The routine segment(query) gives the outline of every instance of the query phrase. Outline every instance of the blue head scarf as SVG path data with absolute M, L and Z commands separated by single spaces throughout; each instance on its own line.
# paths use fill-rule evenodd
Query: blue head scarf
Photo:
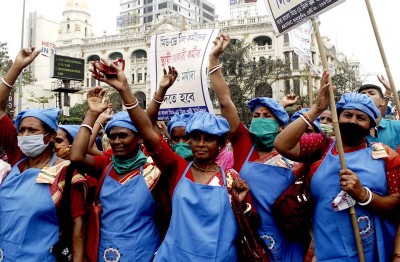
M 265 97 L 257 97 L 248 102 L 248 106 L 252 113 L 253 112 L 258 108 L 258 107 L 263 106 L 267 107 L 275 116 L 279 122 L 283 125 L 287 125 L 289 117 L 285 109 L 275 100 L 271 98 Z
M 183 114 L 175 114 L 171 119 L 167 126 L 167 129 L 170 136 L 171 136 L 172 130 L 173 128 L 178 127 L 186 127 L 187 123 L 187 122 L 192 115 L 192 113 L 185 113 Z
M 208 134 L 219 136 L 226 134 L 230 129 L 229 123 L 225 118 L 211 114 L 207 112 L 195 112 L 190 118 L 187 123 L 186 128 L 186 133 L 190 133 L 196 130 L 201 131 Z
M 122 111 L 115 114 L 114 114 L 105 127 L 105 130 L 106 134 L 109 134 L 112 128 L 115 127 L 120 127 L 127 128 L 131 130 L 136 133 L 138 133 L 137 129 L 136 128 L 133 124 L 130 118 L 128 113 L 126 111 Z
M 297 111 L 293 114 L 291 118 L 292 122 L 299 118 L 301 114 L 305 113 L 309 111 L 309 108 L 302 108 L 302 109 Z M 320 132 L 321 132 L 320 121 L 320 117 L 318 116 L 314 121 L 313 123 L 318 130 Z
M 78 125 L 61 125 L 58 127 L 62 129 L 66 132 L 74 139 L 76 136 L 79 130 L 80 126 Z
M 371 98 L 367 95 L 353 92 L 354 93 L 349 93 L 342 95 L 340 99 L 337 103 L 336 106 L 337 110 L 352 109 L 359 110 L 365 113 L 372 119 L 374 126 L 376 126 L 376 120 L 380 115 L 380 113 L 378 109 L 373 102 Z
M 58 123 L 60 111 L 60 109 L 56 108 L 51 108 L 47 109 L 32 109 L 21 111 L 17 116 L 15 120 L 15 125 L 17 129 L 18 130 L 21 123 L 24 118 L 29 117 L 34 117 L 40 120 L 44 123 L 48 125 L 51 129 L 57 132 L 58 128 Z

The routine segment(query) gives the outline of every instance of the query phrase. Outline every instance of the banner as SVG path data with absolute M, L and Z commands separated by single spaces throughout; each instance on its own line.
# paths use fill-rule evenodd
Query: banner
M 152 93 L 157 91 L 160 80 L 163 76 L 163 71 L 164 67 L 168 72 L 168 66 L 174 66 L 178 72 L 177 78 L 173 86 L 167 92 L 161 105 L 158 117 L 159 120 L 169 120 L 174 114 L 191 113 L 199 111 L 205 111 L 214 113 L 208 90 L 207 79 L 208 81 L 207 68 L 209 63 L 208 55 L 212 47 L 214 39 L 218 36 L 219 30 L 194 30 L 170 33 L 152 36 L 151 40 L 150 55 L 151 89 Z
M 275 31 L 278 36 L 294 28 L 307 20 L 317 16 L 323 13 L 337 5 L 345 1 L 346 0 L 264 0 L 264 2 L 271 18 L 272 23 Z

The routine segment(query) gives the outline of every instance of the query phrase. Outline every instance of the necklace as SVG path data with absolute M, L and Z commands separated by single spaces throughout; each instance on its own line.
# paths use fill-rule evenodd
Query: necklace
M 216 167 L 209 169 L 202 168 L 198 166 L 197 166 L 195 162 L 194 161 L 192 165 L 197 169 L 203 172 L 215 172 L 217 169 L 217 167 Z

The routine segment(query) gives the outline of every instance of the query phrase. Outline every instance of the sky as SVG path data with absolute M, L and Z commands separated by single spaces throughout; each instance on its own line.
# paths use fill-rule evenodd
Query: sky
M 353 54 L 361 61 L 361 79 L 371 83 L 379 83 L 375 75 L 380 74 L 387 78 L 384 66 L 372 28 L 366 5 L 364 0 L 348 0 L 320 16 L 321 23 L 320 28 L 321 35 L 330 37 L 331 43 L 336 46 L 336 50 L 341 51 L 350 58 Z M 398 30 L 395 25 L 399 23 L 396 18 L 400 9 L 400 1 L 390 0 L 370 0 L 390 69 L 397 89 L 400 89 L 400 50 L 396 39 L 400 39 L 396 34 Z M 14 58 L 20 49 L 21 45 L 22 0 L 10 0 L 2 2 L 2 14 L 0 18 L 0 42 L 8 42 L 10 57 Z M 92 25 L 95 36 L 102 35 L 105 30 L 109 34 L 116 34 L 116 17 L 119 13 L 120 7 L 120 0 L 88 0 L 91 16 Z M 35 11 L 51 19 L 61 20 L 66 0 L 26 0 L 25 17 L 31 12 Z M 220 21 L 229 18 L 228 0 L 213 0 Z M 259 14 L 267 14 L 263 1 L 258 0 Z

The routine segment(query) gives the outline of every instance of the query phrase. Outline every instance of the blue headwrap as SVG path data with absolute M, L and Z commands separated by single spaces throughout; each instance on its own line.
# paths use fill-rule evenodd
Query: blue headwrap
M 78 125 L 61 125 L 58 127 L 62 129 L 66 132 L 74 139 L 76 136 L 79 130 L 80 126 Z
M 371 98 L 367 95 L 353 92 L 354 93 L 347 93 L 341 96 L 340 100 L 337 102 L 336 106 L 337 110 L 350 109 L 354 109 L 359 110 L 365 113 L 372 118 L 374 125 L 376 125 L 376 120 L 380 115 L 380 113 L 378 109 L 373 102 Z
M 302 108 L 302 109 L 297 111 L 293 114 L 291 118 L 292 122 L 299 118 L 301 114 L 305 113 L 309 111 L 309 108 Z M 320 117 L 318 116 L 314 121 L 313 123 L 317 128 L 319 132 L 321 132 L 320 123 Z
M 105 131 L 107 135 L 108 133 L 109 135 L 111 128 L 116 127 L 120 127 L 127 128 L 133 131 L 133 132 L 138 133 L 137 129 L 136 128 L 133 124 L 130 118 L 128 113 L 126 111 L 122 111 L 115 114 L 114 114 L 105 127 Z
M 263 106 L 267 107 L 274 115 L 281 124 L 286 125 L 287 125 L 289 117 L 285 109 L 275 100 L 271 98 L 265 97 L 257 97 L 248 102 L 248 106 L 252 113 L 253 112 L 258 108 L 258 107 Z
M 173 128 L 178 127 L 186 127 L 188 119 L 192 116 L 192 113 L 186 113 L 182 114 L 175 114 L 171 119 L 167 126 L 167 129 L 170 136 Z
M 21 123 L 24 118 L 29 117 L 34 117 L 40 120 L 44 123 L 48 125 L 51 129 L 57 132 L 58 128 L 58 123 L 60 111 L 60 109 L 56 108 L 51 108 L 47 109 L 32 109 L 21 111 L 17 116 L 15 120 L 15 125 L 17 129 L 18 130 Z
M 201 131 L 208 134 L 214 135 L 221 136 L 227 133 L 230 129 L 229 123 L 225 118 L 211 114 L 207 112 L 195 112 L 189 119 L 186 126 L 186 133 L 190 133 L 196 130 Z

